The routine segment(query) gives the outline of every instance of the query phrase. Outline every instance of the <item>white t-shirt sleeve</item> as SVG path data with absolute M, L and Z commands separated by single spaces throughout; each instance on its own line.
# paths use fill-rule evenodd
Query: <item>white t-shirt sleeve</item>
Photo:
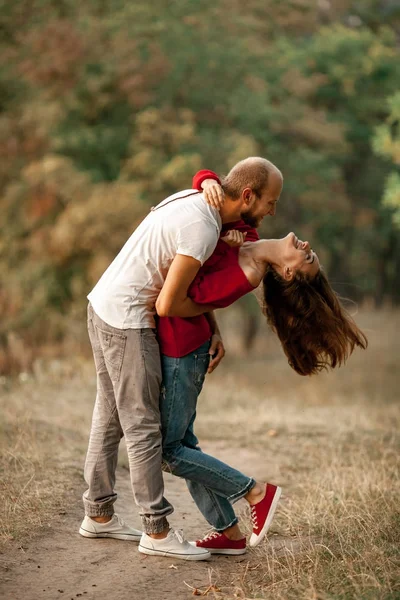
M 212 254 L 216 246 L 219 236 L 219 232 L 216 226 L 211 221 L 205 220 L 190 223 L 179 230 L 177 241 L 177 248 L 176 253 L 192 257 L 199 261 L 202 265 Z

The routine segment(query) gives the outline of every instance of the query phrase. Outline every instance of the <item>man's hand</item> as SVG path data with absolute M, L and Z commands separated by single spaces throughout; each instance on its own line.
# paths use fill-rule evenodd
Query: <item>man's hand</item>
M 221 240 L 228 244 L 231 247 L 239 247 L 243 245 L 246 239 L 247 232 L 243 233 L 237 230 L 229 230 L 225 236 L 220 238 L 222 239 Z
M 211 344 L 209 352 L 211 359 L 207 372 L 210 374 L 218 366 L 225 354 L 225 350 L 223 342 L 220 334 L 215 333 L 211 339 Z
M 207 179 L 202 182 L 201 186 L 203 190 L 204 197 L 207 203 L 213 207 L 218 210 L 223 206 L 225 199 L 225 195 L 223 190 L 221 186 L 213 179 Z

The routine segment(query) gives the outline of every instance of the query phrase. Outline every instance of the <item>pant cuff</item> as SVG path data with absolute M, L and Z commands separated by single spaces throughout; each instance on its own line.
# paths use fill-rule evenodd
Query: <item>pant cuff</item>
M 83 502 L 86 515 L 90 517 L 107 516 L 112 516 L 114 513 L 114 503 L 117 497 L 116 494 L 104 501 L 99 502 L 95 502 L 87 499 L 84 493 L 83 498 Z
M 239 522 L 237 517 L 235 517 L 230 523 L 220 527 L 214 527 L 215 530 L 219 533 L 221 533 L 227 529 L 235 525 Z
M 243 497 L 255 486 L 256 482 L 255 480 L 251 478 L 245 487 L 242 491 L 232 495 L 228 498 L 229 502 L 233 503 L 237 501 Z
M 163 532 L 169 525 L 168 520 L 164 517 L 156 517 L 152 516 L 148 517 L 143 515 L 141 516 L 143 527 L 143 529 L 146 534 L 154 534 Z
M 101 506 L 92 505 L 88 506 L 85 506 L 85 514 L 90 517 L 107 516 L 111 516 L 115 513 L 114 512 L 113 506 Z

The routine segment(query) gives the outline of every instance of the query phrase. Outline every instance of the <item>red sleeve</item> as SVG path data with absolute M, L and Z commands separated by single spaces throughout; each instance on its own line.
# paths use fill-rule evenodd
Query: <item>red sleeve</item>
M 242 270 L 237 263 L 219 271 L 210 272 L 204 275 L 198 274 L 188 290 L 188 295 L 195 303 L 203 305 L 211 305 L 215 308 L 223 308 L 228 306 L 244 295 L 248 293 L 254 289 L 249 282 Z
M 194 175 L 192 183 L 192 188 L 197 190 L 202 191 L 201 184 L 207 179 L 212 179 L 216 180 L 220 185 L 222 183 L 221 182 L 217 174 L 212 171 L 208 170 L 200 170 Z
M 197 274 L 188 291 L 188 295 L 195 303 L 212 305 L 216 308 L 222 308 L 231 304 L 239 298 L 253 289 L 240 266 L 238 260 L 239 248 L 230 246 L 220 239 L 212 256 L 206 261 Z

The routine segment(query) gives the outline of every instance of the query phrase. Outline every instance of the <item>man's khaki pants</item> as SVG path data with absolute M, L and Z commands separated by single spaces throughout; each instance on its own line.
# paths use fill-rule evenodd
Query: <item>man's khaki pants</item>
M 168 526 L 167 515 L 172 513 L 173 509 L 163 495 L 164 490 L 161 466 L 162 462 L 162 446 L 159 403 L 161 376 L 159 349 L 154 330 L 149 328 L 120 330 L 110 326 L 100 319 L 89 303 L 88 310 L 88 330 L 93 352 L 97 374 L 97 391 L 84 474 L 88 489 L 83 496 L 85 511 L 88 516 L 112 515 L 114 511 L 113 505 L 117 497 L 114 490 L 119 443 L 125 435 L 134 500 L 140 509 L 144 530 L 148 533 L 159 533 Z

